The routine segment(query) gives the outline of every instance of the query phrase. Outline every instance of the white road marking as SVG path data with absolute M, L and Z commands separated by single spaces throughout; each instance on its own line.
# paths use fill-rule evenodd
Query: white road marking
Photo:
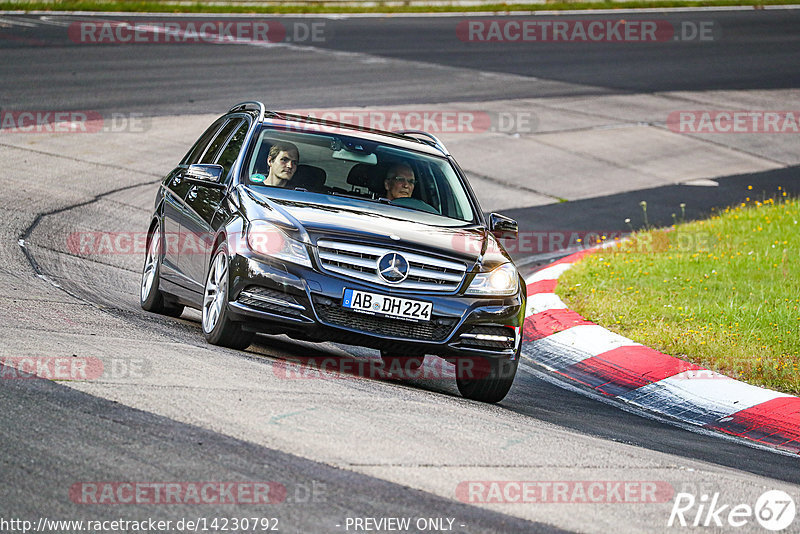
M 0 25 L 22 26 L 25 27 L 35 27 L 38 25 L 35 23 L 29 22 L 25 19 L 0 17 Z

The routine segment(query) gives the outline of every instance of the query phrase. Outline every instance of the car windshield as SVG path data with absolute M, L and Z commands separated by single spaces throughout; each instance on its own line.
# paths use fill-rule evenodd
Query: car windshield
M 288 180 L 278 182 L 282 188 L 359 199 L 365 202 L 378 202 L 469 223 L 475 222 L 475 214 L 467 191 L 452 165 L 447 159 L 367 139 L 350 136 L 347 132 L 300 132 L 264 126 L 258 134 L 249 159 L 243 167 L 243 183 L 258 189 L 276 186 L 270 176 L 269 159 L 271 146 L 286 147 L 285 142 L 294 145 L 299 153 L 296 169 Z M 294 158 L 285 156 L 282 160 L 285 165 Z

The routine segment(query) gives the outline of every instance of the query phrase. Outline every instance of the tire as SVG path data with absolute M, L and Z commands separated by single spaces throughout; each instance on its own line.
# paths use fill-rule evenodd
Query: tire
M 456 362 L 456 380 L 458 389 L 462 396 L 468 399 L 489 403 L 497 403 L 505 398 L 513 383 L 519 361 L 519 350 L 514 360 L 477 357 Z M 467 366 L 462 366 L 463 361 L 471 361 L 473 365 Z
M 403 373 L 407 373 L 412 375 L 421 368 L 424 362 L 425 354 L 406 353 L 394 351 L 388 351 L 382 348 L 381 355 L 384 364 L 384 368 L 388 371 L 393 370 L 399 370 Z
M 167 302 L 159 288 L 160 282 L 160 268 L 163 255 L 162 239 L 160 226 L 157 224 L 148 238 L 148 244 L 142 271 L 142 279 L 140 287 L 140 305 L 144 310 L 174 317 L 179 317 L 185 309 L 183 305 Z
M 229 301 L 229 263 L 227 249 L 223 242 L 215 250 L 208 272 L 204 288 L 202 308 L 202 327 L 205 338 L 211 344 L 241 350 L 246 348 L 251 344 L 255 333 L 243 331 L 240 323 L 231 320 L 227 309 Z

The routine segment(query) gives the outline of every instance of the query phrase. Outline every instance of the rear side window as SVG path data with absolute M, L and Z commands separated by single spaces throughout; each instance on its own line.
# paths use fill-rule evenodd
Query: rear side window
M 227 181 L 227 176 L 233 164 L 238 156 L 244 142 L 248 129 L 249 124 L 245 121 L 242 121 L 237 129 L 233 134 L 225 147 L 222 151 L 216 163 L 220 164 L 224 169 L 223 176 Z
M 185 157 L 182 163 L 186 165 L 196 164 L 220 127 L 226 120 L 222 118 L 214 122 L 203 134 Z
M 217 155 L 220 149 L 230 136 L 232 132 L 244 122 L 244 119 L 233 119 L 228 122 L 218 133 L 208 147 L 201 159 L 199 163 L 214 163 Z

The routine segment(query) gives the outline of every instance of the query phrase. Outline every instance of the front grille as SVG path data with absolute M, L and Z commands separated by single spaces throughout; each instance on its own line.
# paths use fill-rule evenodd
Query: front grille
M 296 317 L 300 317 L 305 309 L 292 295 L 273 289 L 257 286 L 249 286 L 240 292 L 237 302 L 263 311 Z
M 338 303 L 329 299 L 314 297 L 313 302 L 316 311 L 323 322 L 332 325 L 345 327 L 376 335 L 422 341 L 444 341 L 450 334 L 458 321 L 452 318 L 434 318 L 430 321 L 422 322 L 414 322 L 373 316 L 343 309 Z
M 514 349 L 515 334 L 514 330 L 508 327 L 496 326 L 476 326 L 459 336 L 459 341 L 461 345 L 471 346 L 476 348 L 503 349 Z M 495 336 L 506 337 L 506 340 L 483 339 L 475 336 Z
M 386 248 L 337 241 L 319 240 L 317 244 L 322 267 L 327 271 L 363 281 L 406 290 L 454 291 L 460 286 L 466 271 L 465 264 L 408 251 L 398 251 Z M 407 278 L 399 283 L 389 283 L 378 275 L 378 262 L 382 256 L 396 252 L 404 257 L 410 266 Z

